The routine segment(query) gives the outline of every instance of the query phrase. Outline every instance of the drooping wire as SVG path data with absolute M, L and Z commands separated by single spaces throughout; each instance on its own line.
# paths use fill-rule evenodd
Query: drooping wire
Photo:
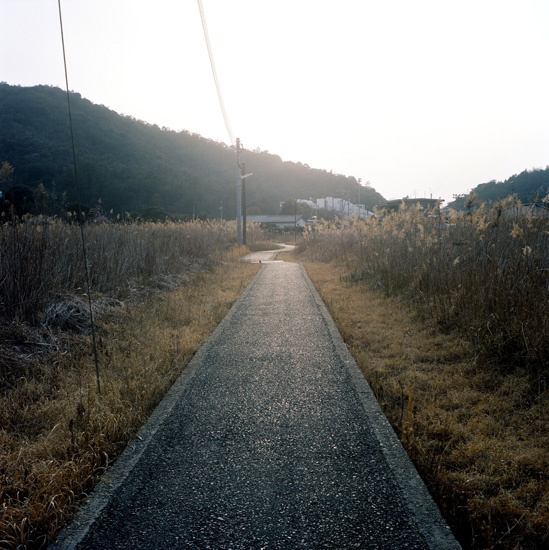
M 235 139 L 227 114 L 224 103 L 218 78 L 211 46 L 203 5 L 201 0 L 197 0 L 201 18 L 203 30 L 208 52 L 210 63 L 218 98 L 224 121 L 232 145 L 234 145 Z
M 77 195 L 78 207 L 78 214 L 84 264 L 86 288 L 87 292 L 92 341 L 98 394 L 101 395 L 101 390 L 97 349 L 96 343 L 95 328 L 91 297 L 91 290 L 88 259 L 86 249 L 86 241 L 84 233 L 84 223 L 78 176 L 72 118 L 67 63 L 66 56 L 61 5 L 61 0 L 58 0 L 59 17 L 64 66 L 66 89 L 70 131 L 72 148 L 74 172 L 74 181 Z

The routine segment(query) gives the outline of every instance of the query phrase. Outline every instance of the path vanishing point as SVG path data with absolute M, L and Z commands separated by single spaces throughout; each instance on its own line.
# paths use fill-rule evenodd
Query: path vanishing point
M 301 264 L 271 261 L 275 254 L 262 253 L 262 269 L 205 345 L 199 351 L 157 409 L 79 511 L 74 521 L 63 530 L 54 549 L 197 549 L 231 550 L 356 549 L 430 549 L 451 550 L 460 548 L 382 412 Z

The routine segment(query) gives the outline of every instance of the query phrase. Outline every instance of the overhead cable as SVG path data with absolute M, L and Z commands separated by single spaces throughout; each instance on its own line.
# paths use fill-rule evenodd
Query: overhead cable
M 91 300 L 91 291 L 89 267 L 86 249 L 86 242 L 83 228 L 84 224 L 78 177 L 73 127 L 70 98 L 68 75 L 62 16 L 61 7 L 61 0 L 58 0 L 58 5 L 63 56 L 69 121 L 73 159 L 74 173 L 74 180 L 79 208 L 78 214 L 82 246 L 82 250 L 84 263 L 85 276 L 92 340 L 98 393 L 100 396 L 101 390 L 99 372 L 97 347 L 96 345 L 95 328 L 93 312 Z
M 197 0 L 201 18 L 203 30 L 208 52 L 210 63 L 218 98 L 224 121 L 230 140 L 231 144 L 235 145 L 235 139 L 227 114 L 224 103 L 218 78 L 213 55 L 203 6 L 201 0 Z

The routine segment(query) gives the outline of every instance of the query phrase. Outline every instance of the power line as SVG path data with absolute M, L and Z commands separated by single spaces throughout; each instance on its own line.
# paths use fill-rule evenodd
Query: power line
M 221 109 L 226 128 L 230 138 L 231 144 L 235 145 L 235 138 L 230 125 L 226 111 L 216 70 L 210 41 L 202 1 L 198 0 L 198 4 L 201 17 L 202 25 L 208 52 L 210 64 Z M 236 206 L 237 238 L 238 249 L 242 247 L 242 210 L 241 212 L 242 201 L 241 191 L 243 171 L 240 161 L 241 141 L 236 137 L 236 152 L 237 170 L 236 179 L 237 183 L 236 188 L 237 195 Z
M 199 8 L 202 24 L 204 34 L 208 52 L 210 63 L 218 98 L 224 121 L 231 143 L 231 144 L 235 144 L 235 139 L 227 114 L 224 103 L 218 78 L 211 46 L 203 5 L 201 0 L 197 0 Z
M 74 171 L 74 179 L 79 209 L 79 222 L 84 263 L 86 288 L 87 289 L 88 303 L 95 367 L 98 393 L 101 394 L 99 371 L 95 332 L 95 327 L 91 299 L 91 289 L 88 260 L 86 250 L 86 242 L 83 228 L 84 224 L 78 177 L 72 117 L 70 98 L 68 75 L 65 45 L 61 7 L 61 0 L 58 0 L 58 5 L 61 37 L 64 65 L 67 99 L 71 140 L 72 148 Z

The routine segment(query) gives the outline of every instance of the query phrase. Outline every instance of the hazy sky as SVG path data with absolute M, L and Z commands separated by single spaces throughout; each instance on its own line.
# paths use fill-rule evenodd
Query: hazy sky
M 369 181 L 385 198 L 431 195 L 448 199 L 490 179 L 502 180 L 523 170 L 549 165 L 549 0 L 203 0 L 218 74 L 231 127 L 246 148 L 267 150 L 287 159 Z M 62 0 L 70 88 L 94 102 L 146 121 L 177 130 L 185 129 L 219 141 L 229 142 L 216 95 L 196 0 Z M 21 85 L 50 84 L 65 88 L 57 0 L 0 0 L 0 81 Z

